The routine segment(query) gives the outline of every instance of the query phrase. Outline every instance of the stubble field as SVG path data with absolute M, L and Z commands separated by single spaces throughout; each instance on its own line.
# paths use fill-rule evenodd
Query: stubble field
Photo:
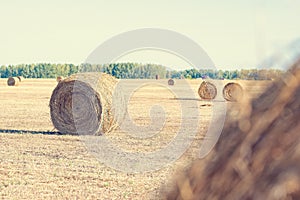
M 176 171 L 198 158 L 202 141 L 210 126 L 213 115 L 221 115 L 220 111 L 213 109 L 219 106 L 226 106 L 232 104 L 224 101 L 221 94 L 224 83 L 220 82 L 217 98 L 213 102 L 201 100 L 197 94 L 197 89 L 203 80 L 176 80 L 175 86 L 167 86 L 167 80 L 122 80 L 124 87 L 123 93 L 130 96 L 127 109 L 135 128 L 130 129 L 130 134 L 122 129 L 118 129 L 106 136 L 116 146 L 126 152 L 146 153 L 162 150 L 168 145 L 177 134 L 184 134 L 196 129 L 196 134 L 192 139 L 192 143 L 182 156 L 174 162 L 169 163 L 162 168 L 141 173 L 129 173 L 120 169 L 113 169 L 101 162 L 91 154 L 80 136 L 60 135 L 54 128 L 50 118 L 49 101 L 51 94 L 57 83 L 54 79 L 27 79 L 16 87 L 6 87 L 6 79 L 0 79 L 0 198 L 5 199 L 159 199 L 159 193 L 163 187 L 171 178 Z M 259 95 L 269 85 L 271 81 L 239 81 L 250 99 Z M 154 130 L 155 134 L 145 138 L 139 138 L 133 137 L 141 132 L 142 128 L 161 126 Z M 151 163 L 143 163 L 140 165 L 151 165 Z M 117 166 L 122 166 L 122 162 Z

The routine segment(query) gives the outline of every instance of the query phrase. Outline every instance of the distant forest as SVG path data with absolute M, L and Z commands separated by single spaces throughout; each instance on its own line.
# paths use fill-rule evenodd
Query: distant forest
M 127 63 L 118 63 L 99 65 L 83 64 L 79 65 L 69 64 L 61 64 L 40 63 L 36 64 L 3 65 L 0 68 L 0 78 L 7 78 L 11 76 L 22 76 L 26 78 L 55 78 L 58 76 L 62 76 L 66 77 L 77 72 L 104 72 L 112 75 L 120 79 L 154 79 L 157 75 L 161 78 L 184 78 L 193 79 L 200 78 L 223 79 L 233 79 L 256 80 L 268 80 L 275 79 L 281 76 L 285 72 L 277 69 L 252 69 L 230 70 L 193 69 L 188 69 L 179 71 L 173 70 L 168 70 L 165 66 L 153 64 Z

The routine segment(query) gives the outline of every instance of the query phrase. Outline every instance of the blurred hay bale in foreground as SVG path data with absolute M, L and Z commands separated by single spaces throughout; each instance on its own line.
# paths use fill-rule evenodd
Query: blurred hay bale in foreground
M 226 120 L 223 131 L 214 149 L 204 158 L 193 163 L 177 176 L 173 179 L 173 184 L 167 194 L 163 193 L 163 198 L 168 199 L 186 200 L 217 199 L 229 200 L 238 199 L 300 199 L 300 90 L 300 59 L 286 74 L 282 79 L 277 81 L 258 98 L 249 103 L 236 103 L 235 106 L 228 111 Z

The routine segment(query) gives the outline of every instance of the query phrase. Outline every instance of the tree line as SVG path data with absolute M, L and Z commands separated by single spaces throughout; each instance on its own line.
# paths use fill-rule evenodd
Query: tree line
M 157 75 L 161 78 L 184 78 L 193 79 L 200 78 L 223 79 L 235 79 L 258 80 L 269 80 L 279 78 L 285 71 L 274 69 L 252 69 L 230 70 L 193 69 L 188 69 L 179 71 L 175 70 L 168 70 L 165 66 L 154 64 L 128 63 L 116 63 L 100 65 L 84 64 L 77 65 L 71 64 L 60 64 L 40 63 L 35 64 L 4 65 L 0 66 L 0 78 L 7 78 L 13 76 L 22 76 L 26 78 L 55 78 L 58 76 L 62 76 L 66 77 L 72 74 L 80 72 L 102 72 L 110 74 L 120 79 L 154 79 Z

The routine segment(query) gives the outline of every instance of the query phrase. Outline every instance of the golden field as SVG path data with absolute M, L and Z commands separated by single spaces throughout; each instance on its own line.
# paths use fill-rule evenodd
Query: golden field
M 174 162 L 154 171 L 139 173 L 128 173 L 113 169 L 98 161 L 89 151 L 79 136 L 61 135 L 53 127 L 50 116 L 49 103 L 51 94 L 57 83 L 55 79 L 27 79 L 15 87 L 6 86 L 6 79 L 0 79 L 0 185 L 0 198 L 5 199 L 159 199 L 159 193 L 162 187 L 173 175 L 179 169 L 187 165 L 192 161 L 198 158 L 199 149 L 210 124 L 213 114 L 218 114 L 218 111 L 212 111 L 215 106 L 233 104 L 222 99 L 222 87 L 227 81 L 219 81 L 218 94 L 215 101 L 204 101 L 199 98 L 197 91 L 202 80 L 175 80 L 175 86 L 167 86 L 167 80 L 122 80 L 124 94 L 130 96 L 127 108 L 129 114 L 134 124 L 138 127 L 147 127 L 158 121 L 162 122 L 162 126 L 155 135 L 148 138 L 136 138 L 122 130 L 118 129 L 107 136 L 113 143 L 124 151 L 144 153 L 164 149 L 181 130 L 189 131 L 190 127 L 197 127 L 197 132 L 192 143 L 185 153 Z M 241 84 L 248 98 L 254 98 L 264 91 L 271 81 L 240 81 L 236 81 Z M 182 115 L 182 109 L 198 110 L 198 116 Z M 186 119 L 190 120 L 191 124 L 181 123 Z M 185 102 L 188 106 L 183 108 L 181 102 Z M 195 116 L 199 119 L 195 126 Z M 151 108 L 157 108 L 152 114 Z

